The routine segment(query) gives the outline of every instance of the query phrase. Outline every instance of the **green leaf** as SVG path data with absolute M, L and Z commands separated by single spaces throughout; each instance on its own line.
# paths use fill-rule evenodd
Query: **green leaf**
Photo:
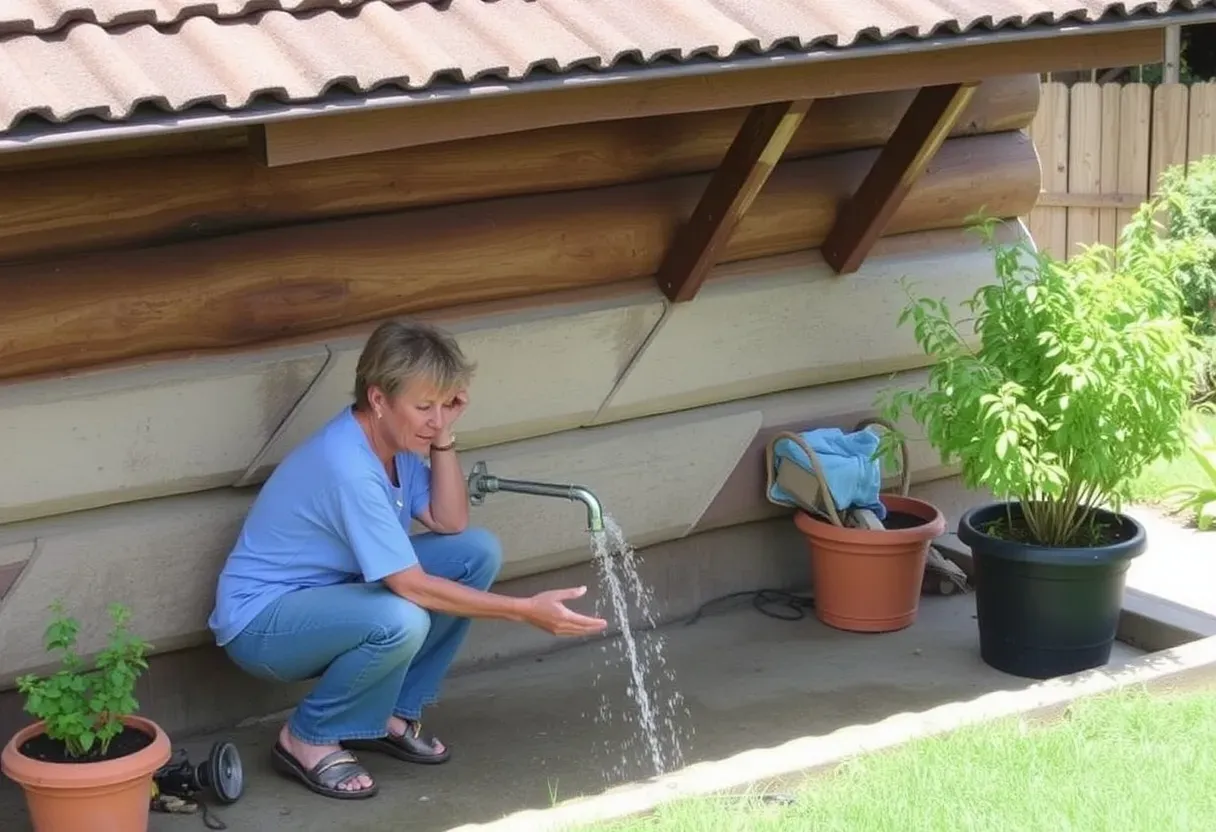
M 1202 531 L 1209 531 L 1216 527 L 1216 498 L 1213 498 L 1201 506 L 1198 512 L 1197 523 L 1197 527 Z

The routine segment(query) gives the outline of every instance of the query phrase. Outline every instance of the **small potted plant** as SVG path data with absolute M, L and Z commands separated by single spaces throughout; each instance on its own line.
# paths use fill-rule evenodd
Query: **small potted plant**
M 1154 218 L 1161 205 L 1145 203 L 1121 234 L 1118 250 L 1095 245 L 1062 262 L 1036 250 L 1024 239 L 1006 245 L 996 242 L 997 220 L 981 219 L 974 224 L 994 252 L 997 282 L 980 288 L 968 303 L 970 318 L 956 322 L 944 301 L 913 297 L 899 324 L 911 321 L 917 343 L 933 360 L 925 387 L 889 393 L 882 411 L 893 421 L 909 411 L 946 462 L 958 461 L 966 487 L 991 491 L 999 502 L 970 510 L 959 520 L 958 536 L 973 552 L 981 657 L 990 666 L 1021 677 L 1045 679 L 1100 666 L 1108 662 L 1122 606 L 1126 570 L 1146 548 L 1145 528 L 1120 510 L 1130 482 L 1156 457 L 1177 458 L 1185 448 L 1184 424 L 1196 351 L 1181 314 L 1181 296 L 1171 268 L 1179 249 L 1161 241 Z
M 65 614 L 60 602 L 51 607 L 55 615 L 45 633 L 46 650 L 60 653 L 60 670 L 44 678 L 28 675 L 17 679 L 18 689 L 25 699 L 25 710 L 39 720 L 14 735 L 0 754 L 0 770 L 24 788 L 33 828 L 39 832 L 85 832 L 96 827 L 101 818 L 106 829 L 142 832 L 148 828 L 153 773 L 170 759 L 171 749 L 167 736 L 153 721 L 134 715 L 138 705 L 133 693 L 137 679 L 147 667 L 145 655 L 150 646 L 127 632 L 129 612 L 119 604 L 109 608 L 113 623 L 108 645 L 90 666 L 75 652 L 79 623 Z

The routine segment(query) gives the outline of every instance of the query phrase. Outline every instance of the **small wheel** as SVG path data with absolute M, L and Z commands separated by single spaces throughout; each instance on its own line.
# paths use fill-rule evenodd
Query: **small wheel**
M 204 767 L 207 783 L 215 793 L 219 801 L 224 804 L 234 803 L 241 797 L 244 788 L 243 765 L 238 751 L 233 743 L 224 741 L 217 741 L 213 746 Z

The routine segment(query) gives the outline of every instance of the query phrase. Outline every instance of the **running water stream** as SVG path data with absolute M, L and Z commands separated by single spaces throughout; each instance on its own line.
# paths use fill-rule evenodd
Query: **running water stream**
M 627 694 L 632 702 L 633 713 L 621 715 L 628 721 L 636 723 L 645 754 L 657 776 L 683 764 L 681 737 L 684 732 L 681 717 L 689 716 L 682 697 L 674 688 L 674 673 L 666 667 L 663 637 L 655 628 L 652 593 L 639 576 L 636 553 L 613 518 L 604 514 L 604 532 L 592 533 L 591 545 L 595 564 L 600 577 L 601 595 L 596 612 L 621 630 L 619 637 L 605 644 L 605 650 L 617 649 L 628 670 Z M 606 695 L 601 702 L 599 721 L 612 719 L 612 709 Z M 621 756 L 631 743 L 626 737 Z

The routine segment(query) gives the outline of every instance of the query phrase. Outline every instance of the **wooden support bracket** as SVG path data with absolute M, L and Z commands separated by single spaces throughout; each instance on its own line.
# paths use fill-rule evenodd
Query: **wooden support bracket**
M 659 287 L 672 302 L 683 302 L 694 298 L 710 270 L 717 262 L 738 222 L 747 211 L 774 168 L 808 111 L 811 99 L 758 105 L 752 108 L 707 186 L 689 221 L 679 230 L 656 275 Z
M 821 246 L 822 257 L 839 275 L 857 271 L 904 199 L 937 151 L 973 95 L 978 83 L 968 82 L 925 87 L 918 92 L 854 196 L 840 207 L 835 223 Z

